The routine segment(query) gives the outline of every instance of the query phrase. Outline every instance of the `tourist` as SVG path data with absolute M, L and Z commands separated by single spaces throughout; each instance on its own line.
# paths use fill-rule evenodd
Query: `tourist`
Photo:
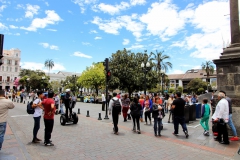
M 161 136 L 161 131 L 163 127 L 162 122 L 163 116 L 163 112 L 164 112 L 163 108 L 159 103 L 159 98 L 156 98 L 155 101 L 155 103 L 153 103 L 152 110 L 152 116 L 154 119 L 154 130 L 155 136 Z
M 202 112 L 202 116 L 200 117 L 202 117 L 200 121 L 200 123 L 204 130 L 204 133 L 202 133 L 206 136 L 209 136 L 209 124 L 208 126 L 210 113 L 211 112 L 210 110 L 210 106 L 208 105 L 208 101 L 207 99 L 203 99 Z
M 149 95 L 146 95 L 146 97 L 144 103 L 144 112 L 145 120 L 146 124 L 145 122 L 146 126 L 148 124 L 147 119 L 148 118 L 150 122 L 150 126 L 151 124 L 151 114 L 152 106 L 152 102 L 149 97 Z
M 218 93 L 218 98 L 219 102 L 217 104 L 216 109 L 212 117 L 212 119 L 215 121 L 213 122 L 217 122 L 217 127 L 218 135 L 215 139 L 215 141 L 217 141 L 222 144 L 229 144 L 229 140 L 228 136 L 227 125 L 229 117 L 229 107 L 228 102 L 225 98 L 225 94 L 221 92 Z
M 41 102 L 42 102 L 42 100 L 43 96 L 44 96 L 42 91 L 39 91 L 37 92 L 38 98 L 34 100 L 32 107 L 32 109 L 33 107 L 35 111 L 33 115 L 34 121 L 33 136 L 32 144 L 33 143 L 38 143 L 42 140 L 38 138 L 37 139 L 37 134 L 40 128 L 40 121 L 44 108 Z
M 48 94 L 48 98 L 45 99 L 42 103 L 44 107 L 45 111 L 44 112 L 44 117 L 45 131 L 44 142 L 45 146 L 54 146 L 54 144 L 52 142 L 51 138 L 51 134 L 53 130 L 54 123 L 55 107 L 55 103 L 53 98 L 54 94 L 54 92 L 53 91 L 49 91 Z
M 6 99 L 4 90 L 0 90 L 0 150 L 2 149 L 2 145 L 4 140 L 4 137 L 6 130 L 7 123 L 8 109 L 13 109 L 15 107 L 13 103 L 10 99 Z
M 110 100 L 109 105 L 109 115 L 113 114 L 112 115 L 113 123 L 114 127 L 113 128 L 114 134 L 118 135 L 118 125 L 119 115 L 121 115 L 122 105 L 121 100 L 117 98 L 117 93 L 114 92 L 113 94 L 113 98 Z
M 140 96 L 139 102 L 142 108 L 140 117 L 140 121 L 143 122 L 143 113 L 144 99 L 142 93 Z
M 123 107 L 122 111 L 124 120 L 125 123 L 127 121 L 127 117 L 130 104 L 130 99 L 129 99 L 127 94 L 125 94 L 121 100 L 122 104 L 122 109 Z
M 133 121 L 133 131 L 136 132 L 136 123 L 137 125 L 137 132 L 138 134 L 142 133 L 140 131 L 140 126 L 139 121 L 142 109 L 142 107 L 140 103 L 138 102 L 138 98 L 136 97 L 134 97 L 132 104 L 131 102 L 130 111 L 131 111 L 130 113 L 132 117 Z
M 188 134 L 187 127 L 185 122 L 184 113 L 184 107 L 186 103 L 181 97 L 181 93 L 179 92 L 178 91 L 175 95 L 176 99 L 173 101 L 172 106 L 171 108 L 174 109 L 174 130 L 173 134 L 176 135 L 178 135 L 179 123 L 182 127 L 183 131 L 185 134 L 185 135 L 187 139 L 189 135 Z

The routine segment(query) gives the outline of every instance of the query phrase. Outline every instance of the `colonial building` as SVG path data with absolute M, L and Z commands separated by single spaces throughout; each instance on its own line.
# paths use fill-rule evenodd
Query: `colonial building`
M 179 86 L 183 87 L 183 90 L 186 91 L 187 89 L 187 84 L 193 79 L 198 78 L 204 80 L 202 81 L 206 81 L 207 78 L 206 73 L 204 70 L 200 69 L 192 69 L 187 71 L 183 74 L 170 74 L 169 73 L 168 78 L 170 81 L 170 88 L 177 88 Z M 210 84 L 212 88 L 215 89 L 217 88 L 216 79 L 216 71 L 214 71 L 213 75 L 212 75 L 208 78 L 210 78 L 209 86 Z
M 15 89 L 14 82 L 14 80 L 18 78 L 19 76 L 20 69 L 21 51 L 18 49 L 11 49 L 9 50 L 3 50 L 3 63 L 1 67 L 0 68 L 0 89 L 7 89 L 7 90 L 11 89 Z

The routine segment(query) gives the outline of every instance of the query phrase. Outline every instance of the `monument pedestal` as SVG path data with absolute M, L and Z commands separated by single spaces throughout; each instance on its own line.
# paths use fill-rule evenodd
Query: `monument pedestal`
M 237 45 L 233 45 L 223 50 L 223 52 L 220 57 L 220 59 L 216 59 L 212 61 L 216 64 L 217 70 L 217 89 L 218 91 L 222 90 L 226 92 L 228 97 L 230 97 L 232 100 L 233 117 L 233 121 L 238 133 L 239 136 L 240 134 L 240 48 L 238 44 Z

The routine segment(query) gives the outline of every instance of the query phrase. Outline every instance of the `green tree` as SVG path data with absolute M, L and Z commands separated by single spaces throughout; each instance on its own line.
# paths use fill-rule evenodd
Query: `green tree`
M 48 67 L 49 72 L 48 75 L 49 77 L 50 70 L 54 67 L 54 63 L 52 59 L 47 59 L 44 64 L 47 69 Z
M 81 75 L 78 79 L 77 82 L 78 84 L 82 84 L 83 87 L 90 88 L 94 88 L 96 90 L 97 96 L 98 94 L 99 88 L 100 90 L 105 83 L 105 80 L 104 67 L 102 63 L 96 63 L 98 64 L 92 63 L 94 64 L 90 67 L 87 67 L 85 71 L 83 71 Z
M 109 59 L 109 67 L 112 73 L 112 78 L 110 82 L 109 83 L 109 88 L 114 89 L 118 88 L 125 91 L 129 91 L 128 92 L 130 96 L 134 91 L 138 91 L 143 89 L 145 81 L 144 80 L 144 74 L 141 67 L 141 63 L 149 61 L 149 58 L 147 54 L 139 53 L 136 54 L 126 50 L 127 49 L 122 49 L 124 50 L 119 50 L 115 53 L 113 53 L 111 57 Z M 146 80 L 147 88 L 150 89 L 156 87 L 156 76 L 155 71 L 151 70 L 147 73 Z
M 207 61 L 204 63 L 202 63 L 201 68 L 202 66 L 202 70 L 204 70 L 206 72 L 207 76 L 207 77 L 206 79 L 209 84 L 210 80 L 209 76 L 213 74 L 214 73 L 214 69 L 213 62 L 211 61 Z
M 177 91 L 181 92 L 182 94 L 183 90 L 183 87 L 182 86 L 178 86 Z
M 21 86 L 26 86 L 32 89 L 33 90 L 37 89 L 41 90 L 39 89 L 43 89 L 46 88 L 44 89 L 50 88 L 49 79 L 49 77 L 45 75 L 45 73 L 43 71 L 39 70 L 34 71 L 32 70 L 26 69 L 22 69 L 19 75 L 20 75 L 21 79 L 20 77 L 19 84 L 23 85 Z
M 196 79 L 192 79 L 188 84 L 187 87 L 191 92 L 198 93 L 198 89 L 201 88 L 207 89 L 207 82 L 205 82 L 198 78 L 194 78 Z

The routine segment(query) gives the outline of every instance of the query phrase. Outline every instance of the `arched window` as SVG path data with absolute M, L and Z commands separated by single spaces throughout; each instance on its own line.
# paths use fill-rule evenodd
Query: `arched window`
M 15 72 L 18 72 L 18 67 L 15 67 Z

